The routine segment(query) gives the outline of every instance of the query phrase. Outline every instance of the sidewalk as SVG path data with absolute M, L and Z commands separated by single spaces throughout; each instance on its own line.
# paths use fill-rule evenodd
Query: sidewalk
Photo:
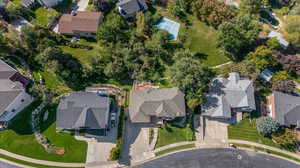
M 20 155 L 12 153 L 2 149 L 0 149 L 0 154 L 2 154 L 19 160 L 23 160 L 24 161 L 33 163 L 38 164 L 50 166 L 67 167 L 85 167 L 85 163 L 69 163 L 57 162 L 41 160 L 35 159 Z
M 261 144 L 253 142 L 246 141 L 242 140 L 229 139 L 228 142 L 229 143 L 245 144 L 248 145 L 259 147 L 267 149 L 278 152 L 286 154 L 295 158 L 296 158 L 300 159 L 300 155 L 298 155 L 298 154 L 283 150 L 282 150 L 278 148 L 273 147 Z

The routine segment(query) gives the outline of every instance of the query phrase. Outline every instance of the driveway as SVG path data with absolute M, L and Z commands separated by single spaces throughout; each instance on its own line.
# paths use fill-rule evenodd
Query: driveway
M 203 120 L 204 132 L 204 141 L 208 141 L 207 142 L 216 140 L 217 141 L 223 141 L 223 142 L 227 140 L 228 138 L 228 132 L 227 128 L 228 124 L 226 123 L 215 120 L 210 120 L 206 118 Z
M 87 9 L 88 3 L 89 0 L 80 0 L 77 4 L 77 9 L 78 7 L 77 11 L 85 11 L 86 7 Z
M 268 155 L 246 150 L 228 149 L 195 149 L 197 150 L 192 150 L 180 152 L 162 157 L 148 162 L 135 167 L 138 168 L 196 168 L 299 168 L 300 166 L 296 164 L 283 159 L 282 159 Z
M 142 124 L 135 124 L 130 122 L 128 117 L 128 119 L 125 123 L 125 128 L 124 143 L 122 147 L 121 154 L 121 162 L 125 164 L 129 164 L 133 162 L 139 161 L 151 156 L 150 152 L 149 137 L 149 128 L 153 126 L 152 125 Z

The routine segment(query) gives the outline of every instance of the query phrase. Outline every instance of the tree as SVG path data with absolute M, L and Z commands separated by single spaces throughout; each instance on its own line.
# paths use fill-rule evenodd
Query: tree
M 254 19 L 249 15 L 239 15 L 231 22 L 226 22 L 221 25 L 220 24 L 219 30 L 220 32 L 218 38 L 218 44 L 219 46 L 222 50 L 231 60 L 235 61 L 239 61 L 243 59 L 244 55 L 246 55 L 251 49 L 253 45 L 256 40 L 261 28 L 258 21 Z
M 225 5 L 225 4 L 220 2 L 216 0 L 194 0 L 192 3 L 192 12 L 196 15 L 199 20 L 203 21 L 209 25 L 210 25 L 216 28 L 221 24 L 224 22 L 229 21 L 236 15 L 234 10 L 233 10 Z
M 244 60 L 244 61 L 227 65 L 228 66 L 221 67 L 220 73 L 221 71 L 222 76 L 226 77 L 230 72 L 238 72 L 241 76 L 249 78 L 255 81 L 260 72 L 255 66 L 255 64 L 254 64 L 248 60 Z
M 109 20 L 109 22 L 104 22 L 99 28 L 97 32 L 97 39 L 100 40 L 101 40 L 107 43 L 108 42 L 116 43 L 119 42 L 123 42 L 127 40 L 128 38 L 127 30 L 129 29 L 129 28 L 126 22 L 119 14 L 114 13 L 107 16 L 107 20 Z
M 284 81 L 280 81 L 273 83 L 272 88 L 272 90 L 277 91 L 283 92 L 286 93 L 294 93 L 296 89 L 296 86 L 293 80 L 282 80 Z
M 289 80 L 293 79 L 292 78 L 288 73 L 289 72 L 282 70 L 284 71 L 279 71 L 275 73 L 276 74 L 272 77 L 272 81 L 273 83 Z
M 280 53 L 278 53 L 278 54 L 280 58 L 280 62 L 282 65 L 284 70 L 285 70 L 291 73 L 296 73 L 294 74 L 300 75 L 300 54 L 290 55 L 284 55 Z
M 267 69 L 265 68 L 270 68 L 277 65 L 277 60 L 275 56 L 270 49 L 265 46 L 259 46 L 255 51 L 248 54 L 248 56 L 250 60 L 254 65 L 255 63 L 256 68 L 260 70 Z
M 260 0 L 242 0 L 240 4 L 240 7 L 241 11 L 246 12 L 244 13 L 256 14 L 258 13 L 260 8 L 261 8 L 262 4 L 262 1 Z
M 34 28 L 30 26 L 22 26 L 21 29 L 21 38 L 26 44 L 27 48 L 32 49 L 33 49 L 37 48 L 38 42 L 38 35 Z
M 280 126 L 280 125 L 276 119 L 269 117 L 261 117 L 257 119 L 256 124 L 258 133 L 262 134 L 264 136 L 270 136 L 274 133 L 275 133 L 279 130 Z
M 287 39 L 289 41 L 295 46 L 298 47 L 300 47 L 300 15 L 288 15 L 283 26 L 283 31 L 284 35 Z
M 4 36 L 1 32 L 0 34 L 0 56 L 4 56 L 4 55 L 8 54 L 9 48 L 8 44 L 9 46 L 8 38 L 7 40 L 6 36 Z
M 273 38 L 268 39 L 267 43 L 267 47 L 271 49 L 272 50 L 277 50 L 281 48 L 281 45 L 277 39 L 278 38 L 273 37 Z
M 176 59 L 175 63 L 171 68 L 171 75 L 170 73 L 172 83 L 176 86 L 177 86 L 182 90 L 185 92 L 189 107 L 193 109 L 199 105 L 203 100 L 203 94 L 207 89 L 209 83 L 214 75 L 213 71 L 207 67 L 203 65 L 202 64 L 198 59 L 193 58 L 194 53 L 186 54 L 190 51 L 185 51 L 181 50 L 180 53 L 176 53 L 176 55 L 185 55 L 187 56 Z M 183 52 L 184 54 L 181 53 Z

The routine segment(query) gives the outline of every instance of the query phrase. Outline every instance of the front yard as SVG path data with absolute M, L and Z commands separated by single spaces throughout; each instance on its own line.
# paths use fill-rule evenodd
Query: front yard
M 192 141 L 195 139 L 193 131 L 190 126 L 190 124 L 185 124 L 187 125 L 183 128 L 177 127 L 178 126 L 173 126 L 170 124 L 166 124 L 164 128 L 159 128 L 158 133 L 158 138 L 155 148 L 157 148 L 168 145 L 174 143 L 186 141 Z
M 273 140 L 272 139 L 265 137 L 259 134 L 256 129 L 256 119 L 244 119 L 237 124 L 228 126 L 228 138 L 231 139 L 238 139 L 250 141 L 267 145 L 276 147 L 280 147 L 271 141 Z
M 64 147 L 67 152 L 63 155 L 59 155 L 47 153 L 42 146 L 38 144 L 31 129 L 30 119 L 31 113 L 41 102 L 40 101 L 36 101 L 27 108 L 11 122 L 9 129 L 0 132 L 0 148 L 8 151 L 14 153 L 37 159 L 53 161 L 60 162 L 69 162 L 80 163 L 85 162 L 86 156 L 87 146 L 86 142 L 81 141 L 77 141 L 72 135 L 64 133 L 56 133 L 55 127 L 56 127 L 55 121 L 56 109 L 56 105 L 48 106 L 47 109 L 49 113 L 48 119 L 42 124 L 42 133 L 47 136 L 51 143 L 59 147 Z

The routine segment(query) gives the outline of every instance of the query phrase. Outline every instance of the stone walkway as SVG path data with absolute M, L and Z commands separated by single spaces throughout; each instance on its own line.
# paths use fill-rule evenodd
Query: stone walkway
M 215 69 L 219 68 L 223 66 L 228 65 L 232 63 L 230 60 L 229 62 L 227 62 L 223 64 L 218 65 L 213 67 Z

